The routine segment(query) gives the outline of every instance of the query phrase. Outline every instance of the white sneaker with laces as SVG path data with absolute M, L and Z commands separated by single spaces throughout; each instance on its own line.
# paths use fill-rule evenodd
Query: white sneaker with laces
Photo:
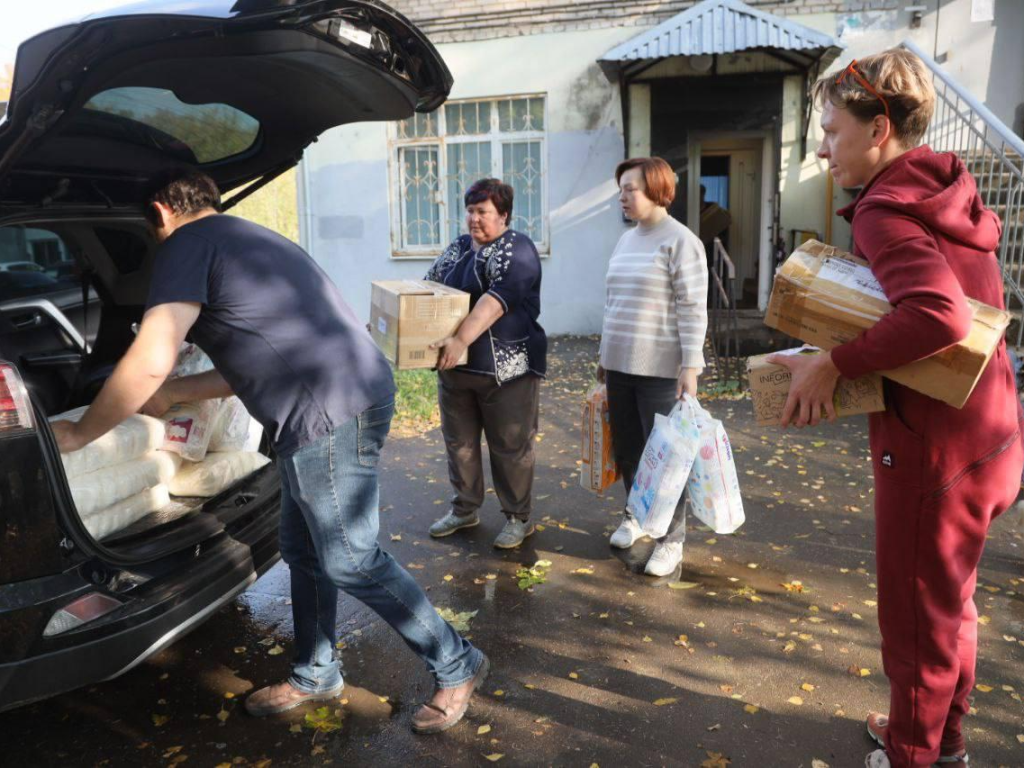
M 622 522 L 610 538 L 610 546 L 621 549 L 628 549 L 639 539 L 645 535 L 636 520 L 630 515 L 626 515 Z
M 866 756 L 865 761 L 865 768 L 891 768 L 891 765 L 885 752 L 883 749 L 878 749 Z
M 683 555 L 683 542 L 658 542 L 645 568 L 645 574 L 653 576 L 667 576 L 672 574 L 682 561 Z

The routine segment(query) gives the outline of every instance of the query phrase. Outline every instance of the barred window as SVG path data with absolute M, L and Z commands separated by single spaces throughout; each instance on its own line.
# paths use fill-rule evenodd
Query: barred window
M 393 124 L 392 180 L 393 188 L 393 248 L 396 256 L 419 257 L 436 255 L 446 244 L 465 231 L 463 197 L 466 188 L 480 178 L 497 177 L 514 187 L 515 197 L 511 227 L 530 236 L 541 252 L 546 252 L 548 236 L 546 186 L 546 121 L 544 96 L 515 96 L 491 99 L 448 102 L 434 113 L 417 115 Z

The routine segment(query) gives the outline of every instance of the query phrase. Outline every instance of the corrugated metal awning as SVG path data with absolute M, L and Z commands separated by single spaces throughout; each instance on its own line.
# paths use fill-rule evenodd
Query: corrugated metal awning
M 618 45 L 599 59 L 603 67 L 624 65 L 634 62 L 657 60 L 670 57 L 720 54 L 761 49 L 795 52 L 797 61 L 806 62 L 805 66 L 815 62 L 823 69 L 837 57 L 844 46 L 832 36 L 772 14 L 755 9 L 738 0 L 705 0 L 649 30 Z

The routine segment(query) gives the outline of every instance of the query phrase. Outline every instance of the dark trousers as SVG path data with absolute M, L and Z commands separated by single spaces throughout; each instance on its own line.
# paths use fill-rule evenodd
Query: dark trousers
M 654 426 L 655 414 L 667 415 L 677 403 L 677 383 L 675 379 L 643 376 L 606 370 L 606 383 L 613 450 L 628 498 L 644 448 Z M 684 495 L 681 499 L 665 540 L 672 541 L 681 541 L 685 538 Z
M 493 377 L 456 371 L 439 372 L 439 400 L 442 432 L 446 447 L 450 480 L 453 489 L 452 510 L 458 516 L 472 515 L 483 503 L 485 495 L 481 434 L 486 436 L 495 492 L 505 516 L 527 521 L 531 513 L 535 458 L 533 446 L 538 427 L 540 377 L 528 375 L 499 386 Z

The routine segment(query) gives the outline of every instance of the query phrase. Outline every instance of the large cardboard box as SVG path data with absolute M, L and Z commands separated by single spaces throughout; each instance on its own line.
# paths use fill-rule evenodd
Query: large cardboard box
M 620 474 L 613 455 L 609 411 L 605 385 L 593 388 L 584 403 L 582 417 L 580 486 L 586 489 L 601 494 L 618 480 Z
M 800 246 L 777 271 L 765 319 L 767 325 L 800 340 L 827 350 L 854 339 L 893 309 L 865 261 L 815 240 L 809 240 Z M 910 388 L 958 408 L 964 405 L 1003 336 L 1010 320 L 1010 313 L 967 299 L 973 313 L 972 329 L 965 340 L 935 355 L 892 371 L 881 371 L 882 375 Z
M 370 331 L 373 338 L 391 363 L 399 370 L 433 368 L 437 365 L 438 351 L 430 349 L 430 345 L 455 334 L 461 322 L 469 313 L 470 297 L 468 293 L 434 282 L 413 280 L 373 281 L 372 286 Z M 468 351 L 460 358 L 459 365 L 468 362 Z
M 784 366 L 767 362 L 768 354 L 748 358 L 748 377 L 756 422 L 761 426 L 779 425 L 790 389 L 791 373 Z M 881 375 L 873 374 L 854 380 L 839 378 L 833 400 L 837 416 L 842 417 L 886 410 Z M 813 348 L 800 348 L 782 352 L 777 354 L 820 354 L 820 350 Z

